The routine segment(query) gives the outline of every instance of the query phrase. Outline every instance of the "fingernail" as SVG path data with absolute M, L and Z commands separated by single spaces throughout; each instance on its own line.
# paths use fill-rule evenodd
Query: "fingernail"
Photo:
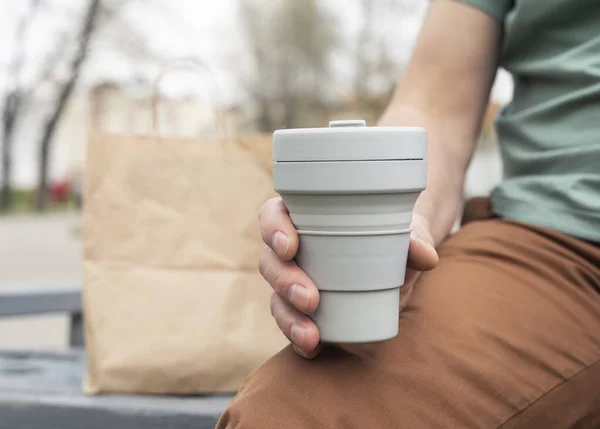
M 429 242 L 417 235 L 416 234 L 413 238 L 424 246 L 429 248 L 434 251 L 435 251 L 435 249 L 433 245 Z
M 428 247 L 429 247 L 430 251 L 437 254 L 437 251 L 434 245 L 429 242 L 425 242 Z
M 293 284 L 289 289 L 288 295 L 288 299 L 291 304 L 295 307 L 301 311 L 306 311 L 312 294 L 312 291 L 302 286 L 297 284 Z
M 296 353 L 305 358 L 308 358 L 308 356 L 306 352 L 297 346 L 295 345 L 293 345 L 293 348 Z
M 434 248 L 432 244 L 428 241 L 425 240 L 420 237 L 417 239 L 424 245 L 429 248 L 434 250 Z
M 279 231 L 274 234 L 273 239 L 273 247 L 276 252 L 280 255 L 285 255 L 288 250 L 290 241 L 288 237 L 282 232 Z
M 298 323 L 294 323 L 291 327 L 290 333 L 291 339 L 294 344 L 298 346 L 302 345 L 306 330 L 306 328 Z

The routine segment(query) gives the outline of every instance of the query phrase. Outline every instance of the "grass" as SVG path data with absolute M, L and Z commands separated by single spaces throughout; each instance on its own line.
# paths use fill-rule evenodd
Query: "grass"
M 0 216 L 4 216 L 18 214 L 36 213 L 37 192 L 34 190 L 12 190 L 12 207 L 8 210 L 0 210 Z M 51 202 L 47 204 L 45 212 L 52 213 L 77 209 L 74 201 L 70 200 L 69 201 L 57 203 L 58 202 Z

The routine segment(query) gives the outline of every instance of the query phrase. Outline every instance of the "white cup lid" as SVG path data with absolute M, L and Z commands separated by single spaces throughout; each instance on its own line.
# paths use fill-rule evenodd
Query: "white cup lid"
M 313 128 L 277 130 L 273 136 L 273 161 L 278 162 L 331 161 L 417 160 L 426 158 L 426 132 L 424 128 L 418 127 L 367 127 L 364 120 L 331 121 L 328 128 Z

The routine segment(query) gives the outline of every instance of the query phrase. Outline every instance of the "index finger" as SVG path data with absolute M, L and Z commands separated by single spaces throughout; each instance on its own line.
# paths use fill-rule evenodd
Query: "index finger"
M 298 235 L 294 226 L 289 216 L 289 213 L 282 199 L 279 197 L 268 200 L 261 209 L 259 215 L 259 220 L 261 235 L 264 242 L 277 254 L 279 258 L 285 261 L 291 260 L 295 256 L 298 249 Z

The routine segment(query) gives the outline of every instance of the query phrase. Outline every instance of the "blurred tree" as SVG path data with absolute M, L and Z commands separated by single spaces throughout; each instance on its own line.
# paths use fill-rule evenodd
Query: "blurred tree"
M 42 124 L 39 145 L 37 196 L 35 206 L 40 212 L 46 208 L 51 147 L 58 125 L 79 82 L 83 68 L 94 47 L 106 48 L 111 47 L 133 59 L 159 59 L 159 54 L 151 49 L 146 40 L 125 19 L 121 19 L 126 5 L 144 0 L 88 0 L 71 9 L 49 0 L 30 0 L 16 27 L 15 36 L 16 45 L 12 49 L 7 74 L 10 80 L 4 95 L 2 118 L 2 187 L 0 191 L 0 209 L 9 209 L 11 205 L 11 183 L 15 128 L 25 111 L 40 101 L 36 97 L 42 88 L 47 89 L 51 86 L 51 95 L 43 110 L 47 112 Z M 31 55 L 25 42 L 29 33 L 35 31 L 34 18 L 43 8 L 50 16 L 66 18 L 67 23 L 45 51 L 42 58 L 34 58 L 40 64 L 31 64 L 37 73 L 26 82 L 24 78 L 24 64 Z M 153 3 L 147 1 L 143 4 Z M 40 108 L 39 104 L 34 107 Z
M 321 6 L 319 0 L 279 0 L 267 2 L 254 0 L 241 0 L 241 17 L 245 39 L 252 66 L 252 72 L 248 74 L 246 70 L 241 70 L 240 80 L 258 109 L 257 123 L 260 131 L 269 132 L 278 127 L 296 127 L 302 120 L 302 112 L 323 102 L 323 89 L 331 84 L 330 58 L 340 39 L 336 29 L 335 18 Z
M 58 124 L 76 85 L 79 78 L 82 65 L 88 53 L 91 38 L 94 31 L 96 23 L 100 14 L 100 0 L 90 0 L 83 15 L 83 22 L 77 40 L 75 52 L 68 62 L 67 67 L 67 78 L 63 81 L 58 90 L 55 105 L 44 126 L 40 143 L 39 171 L 38 182 L 38 188 L 36 208 L 40 211 L 45 210 L 47 199 L 49 155 L 52 140 Z
M 355 50 L 354 101 L 356 110 L 364 116 L 377 118 L 385 107 L 393 91 L 403 65 L 392 54 L 390 47 L 393 36 L 398 34 L 398 30 L 402 27 L 404 19 L 414 19 L 414 14 L 419 3 L 412 0 L 359 0 L 360 9 L 363 20 L 359 31 Z
M 25 92 L 21 78 L 25 55 L 24 50 L 18 49 L 13 49 L 11 57 L 8 62 L 7 75 L 8 80 L 4 96 L 2 118 L 2 184 L 0 190 L 0 210 L 7 210 L 11 208 L 12 204 L 12 166 L 14 134 L 16 121 L 22 108 Z M 32 21 L 39 7 L 40 0 L 33 0 L 28 11 L 20 17 L 17 24 L 15 34 L 16 40 L 23 40 L 27 34 Z
M 257 126 L 260 131 L 268 132 L 278 127 L 286 127 L 322 125 L 324 117 L 341 114 L 356 114 L 371 122 L 379 116 L 389 101 L 403 65 L 402 55 L 398 55 L 398 44 L 407 40 L 398 41 L 398 36 L 404 31 L 404 23 L 415 20 L 424 1 L 410 0 L 353 0 L 361 20 L 354 39 L 343 39 L 335 15 L 323 7 L 324 2 L 317 0 L 275 0 L 268 2 L 257 0 L 239 0 L 241 4 L 241 19 L 246 49 L 251 61 L 251 72 L 240 66 L 240 81 L 257 109 Z M 339 54 L 353 76 L 349 88 L 342 88 L 339 81 L 333 76 L 332 57 Z

